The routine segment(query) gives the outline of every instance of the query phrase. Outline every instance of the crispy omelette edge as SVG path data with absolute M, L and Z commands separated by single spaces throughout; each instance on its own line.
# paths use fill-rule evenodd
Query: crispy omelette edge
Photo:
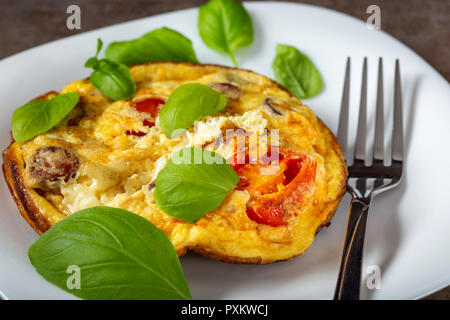
M 46 199 L 38 194 L 34 189 L 26 187 L 23 181 L 22 174 L 25 169 L 25 165 L 13 138 L 11 136 L 11 142 L 7 149 L 3 152 L 3 163 L 2 168 L 6 182 L 22 216 L 26 221 L 38 234 L 42 234 L 50 228 L 52 224 L 48 219 L 45 212 L 45 208 L 39 205 L 40 202 L 44 203 L 50 207 L 52 206 Z M 327 217 L 316 230 L 316 235 L 324 227 L 328 227 L 346 190 L 346 178 L 348 173 L 342 153 L 341 149 L 337 142 L 336 138 L 322 120 L 316 116 L 319 125 L 326 136 L 325 138 L 329 143 L 335 154 L 337 154 L 341 160 L 341 176 L 343 177 L 341 183 L 341 191 L 331 205 L 326 207 Z M 268 263 L 260 257 L 244 258 L 216 253 L 209 248 L 197 245 L 187 247 L 178 255 L 182 256 L 188 251 L 193 251 L 212 259 L 235 264 L 264 264 Z M 193 63 L 179 62 L 163 62 L 174 64 L 184 64 L 209 67 L 208 66 L 233 70 L 241 70 L 254 72 L 250 70 L 212 64 L 206 64 L 198 65 Z M 289 91 L 278 83 L 273 80 L 268 78 L 273 85 L 286 92 L 292 97 Z M 45 99 L 51 95 L 58 94 L 56 91 L 51 91 L 32 100 Z M 291 257 L 283 260 L 287 260 L 304 253 L 304 251 Z M 161 62 L 150 62 L 142 65 L 157 64 Z

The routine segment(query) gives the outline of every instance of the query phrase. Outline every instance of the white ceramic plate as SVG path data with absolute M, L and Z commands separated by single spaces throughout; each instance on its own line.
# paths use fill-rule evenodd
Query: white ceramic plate
M 403 84 L 405 138 L 407 155 L 405 178 L 399 187 L 376 198 L 373 202 L 368 222 L 364 255 L 362 297 L 368 299 L 407 299 L 418 298 L 450 284 L 450 210 L 448 205 L 450 173 L 448 166 L 450 131 L 450 88 L 448 82 L 416 54 L 398 41 L 379 30 L 369 30 L 363 22 L 343 14 L 313 6 L 286 3 L 256 2 L 244 4 L 254 20 L 255 40 L 252 46 L 237 54 L 240 66 L 272 77 L 271 65 L 277 43 L 286 43 L 298 47 L 314 61 L 324 78 L 325 88 L 316 98 L 304 100 L 332 130 L 336 131 L 346 56 L 352 56 L 351 135 L 356 126 L 362 58 L 367 55 L 369 62 L 369 110 L 373 111 L 375 98 L 377 58 L 384 57 L 385 77 L 385 112 L 392 111 L 393 70 L 395 58 L 400 58 Z M 348 194 L 343 200 L 329 228 L 323 229 L 310 249 L 303 255 L 285 262 L 262 266 L 224 264 L 191 253 L 182 258 L 183 267 L 194 299 L 329 299 L 333 295 L 344 239 L 349 201 Z M 134 38 L 154 28 L 167 26 L 182 32 L 193 41 L 199 60 L 206 63 L 230 64 L 228 58 L 205 47 L 198 35 L 197 26 L 197 8 L 142 19 L 81 34 L 34 48 L 0 61 L 0 96 L 2 100 L 0 112 L 1 150 L 5 149 L 9 142 L 10 121 L 13 110 L 36 96 L 53 89 L 59 89 L 69 82 L 88 76 L 89 71 L 83 68 L 85 60 L 94 54 L 97 38 L 101 37 L 104 42 Z M 27 258 L 27 248 L 39 237 L 21 217 L 10 195 L 5 182 L 0 181 L 0 290 L 8 299 L 69 299 L 74 297 L 48 283 L 36 273 Z M 370 265 L 378 265 L 381 270 L 381 290 L 368 290 L 365 284 L 367 276 L 366 271 Z M 373 129 L 373 112 L 369 112 L 369 128 Z M 392 115 L 386 115 L 387 127 L 392 123 Z

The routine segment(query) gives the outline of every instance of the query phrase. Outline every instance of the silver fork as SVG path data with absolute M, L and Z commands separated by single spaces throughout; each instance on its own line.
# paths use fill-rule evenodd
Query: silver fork
M 377 90 L 375 134 L 373 149 L 373 165 L 365 166 L 367 97 L 367 58 L 365 58 L 363 66 L 360 107 L 357 134 L 353 164 L 348 167 L 349 175 L 347 181 L 347 191 L 351 193 L 352 197 L 342 258 L 334 299 L 339 300 L 359 300 L 364 239 L 367 219 L 370 204 L 373 196 L 392 188 L 398 185 L 402 176 L 403 166 L 403 138 L 401 84 L 399 63 L 396 59 L 395 76 L 394 107 L 392 142 L 392 162 L 390 166 L 384 165 L 384 157 L 383 82 L 383 69 L 382 58 L 379 59 L 378 72 L 378 86 Z M 350 57 L 347 61 L 338 132 L 338 141 L 345 155 L 347 150 L 350 73 Z

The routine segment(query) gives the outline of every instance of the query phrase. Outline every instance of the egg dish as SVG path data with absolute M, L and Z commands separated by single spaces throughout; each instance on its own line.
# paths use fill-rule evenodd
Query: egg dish
M 138 65 L 129 68 L 138 89 L 130 101 L 113 101 L 107 98 L 86 79 L 70 83 L 59 93 L 78 92 L 81 101 L 64 120 L 51 130 L 23 143 L 13 141 L 3 154 L 3 171 L 10 190 L 23 217 L 40 235 L 59 221 L 79 210 L 95 206 L 110 206 L 126 209 L 147 219 L 163 231 L 171 241 L 180 256 L 190 250 L 211 258 L 233 263 L 265 264 L 298 256 L 308 249 L 321 227 L 328 225 L 344 193 L 347 171 L 341 150 L 331 132 L 313 112 L 285 89 L 268 78 L 250 71 L 220 66 L 183 63 L 164 62 Z M 232 165 L 241 180 L 215 211 L 207 213 L 195 223 L 180 221 L 164 213 L 155 203 L 153 196 L 156 177 L 173 154 L 182 148 L 195 146 L 214 151 L 229 160 L 236 156 L 236 139 L 222 139 L 230 129 L 255 141 L 258 150 L 277 150 L 276 170 L 269 174 L 261 174 L 261 169 L 273 169 L 272 163 L 264 161 Z M 227 95 L 227 106 L 216 114 L 204 117 L 180 136 L 170 140 L 160 128 L 158 114 L 169 96 L 179 85 L 199 82 Z M 59 94 L 51 91 L 38 99 L 49 99 Z M 277 136 L 279 141 L 272 143 L 273 131 Z M 262 138 L 268 132 L 269 139 Z

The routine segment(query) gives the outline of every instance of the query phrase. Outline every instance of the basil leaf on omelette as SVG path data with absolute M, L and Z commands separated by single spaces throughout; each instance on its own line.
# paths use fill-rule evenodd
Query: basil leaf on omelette
M 214 114 L 223 109 L 226 105 L 226 96 L 216 91 L 205 85 L 196 83 L 188 83 L 180 86 L 173 91 L 159 114 L 160 125 L 163 131 L 169 138 L 173 138 L 180 134 L 187 128 L 194 124 L 194 122 L 208 115 Z
M 164 212 L 177 219 L 188 222 L 195 222 L 205 214 L 218 208 L 227 195 L 229 191 L 233 189 L 239 181 L 239 177 L 231 166 L 226 161 L 223 157 L 216 153 L 199 148 L 184 148 L 173 155 L 166 165 L 158 174 L 155 185 L 154 198 L 156 203 Z
M 56 125 L 68 115 L 77 104 L 79 100 L 79 94 L 72 92 L 56 95 L 54 98 L 46 100 L 34 100 L 22 106 L 14 111 L 12 119 L 12 134 L 15 141 L 20 142 L 24 142 L 38 135 L 46 132 Z
M 131 73 L 126 65 L 106 59 L 99 60 L 98 56 L 103 44 L 98 38 L 97 51 L 95 56 L 88 59 L 85 64 L 85 67 L 94 69 L 94 70 L 90 77 L 90 82 L 107 97 L 113 100 L 127 100 L 132 98 L 136 91 L 136 86 L 131 74 Z

